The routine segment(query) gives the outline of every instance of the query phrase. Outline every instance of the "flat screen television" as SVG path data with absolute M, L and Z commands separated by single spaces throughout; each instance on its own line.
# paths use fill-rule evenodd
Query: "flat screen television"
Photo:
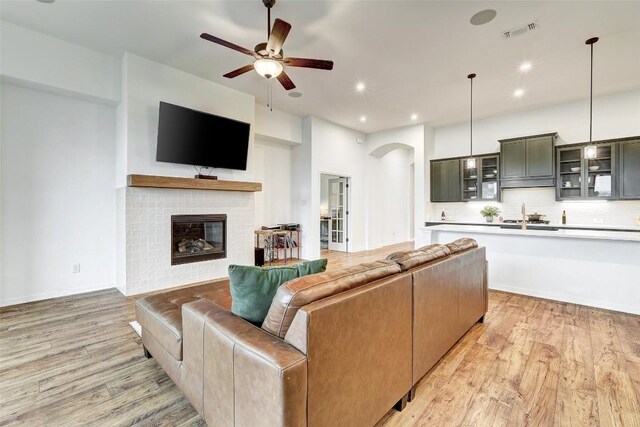
M 160 101 L 156 161 L 220 168 L 246 170 L 250 128 L 250 124 L 204 112 Z

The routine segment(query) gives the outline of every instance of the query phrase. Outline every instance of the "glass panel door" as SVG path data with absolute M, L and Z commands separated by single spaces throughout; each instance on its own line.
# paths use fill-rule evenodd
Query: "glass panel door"
M 558 191 L 558 199 L 578 199 L 583 196 L 582 187 L 582 153 L 583 151 L 581 147 L 561 149 L 558 152 L 559 177 L 557 185 Z
M 609 199 L 613 197 L 612 191 L 613 187 L 613 181 L 612 168 L 614 156 L 614 150 L 612 150 L 612 145 L 606 144 L 596 145 L 596 158 L 586 160 L 587 169 L 585 172 L 587 183 L 587 188 L 586 197 L 591 198 Z
M 330 214 L 329 229 L 329 239 L 328 246 L 329 250 L 333 250 L 347 252 L 347 229 L 346 225 L 347 221 L 346 213 L 347 209 L 347 178 L 329 179 L 329 208 Z
M 484 200 L 499 200 L 498 175 L 498 156 L 494 157 L 481 158 L 481 193 L 480 198 Z

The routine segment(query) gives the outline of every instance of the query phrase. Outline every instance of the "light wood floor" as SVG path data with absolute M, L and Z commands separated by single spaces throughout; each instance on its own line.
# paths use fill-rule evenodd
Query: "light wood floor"
M 378 426 L 493 426 L 542 426 L 565 425 L 640 426 L 640 317 L 500 292 L 491 292 L 489 311 L 484 324 L 477 324 L 418 385 L 416 398 L 401 412 L 390 411 Z M 0 425 L 57 426 L 90 425 L 94 426 L 133 425 L 199 426 L 205 423 L 153 359 L 144 359 L 139 338 L 127 324 L 133 317 L 134 298 L 124 298 L 115 289 L 4 308 L 0 310 Z M 386 256 L 391 251 L 409 248 L 411 243 L 356 254 L 325 253 L 331 269 Z

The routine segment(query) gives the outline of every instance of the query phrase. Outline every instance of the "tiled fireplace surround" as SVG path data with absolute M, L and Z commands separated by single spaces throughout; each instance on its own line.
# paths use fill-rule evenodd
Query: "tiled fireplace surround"
M 118 189 L 116 195 L 116 230 L 117 234 L 116 259 L 116 281 L 118 289 L 125 295 L 131 295 L 210 280 L 227 276 L 227 269 L 229 264 L 253 265 L 254 192 L 218 191 L 174 189 L 139 188 L 127 187 Z M 171 266 L 171 215 L 183 215 L 186 214 L 227 214 L 227 258 L 180 265 Z

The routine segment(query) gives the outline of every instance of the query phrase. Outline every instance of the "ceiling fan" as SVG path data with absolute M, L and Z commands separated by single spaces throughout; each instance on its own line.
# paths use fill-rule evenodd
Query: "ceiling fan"
M 211 42 L 230 48 L 255 58 L 254 64 L 249 64 L 225 74 L 225 78 L 233 78 L 253 70 L 267 79 L 276 78 L 286 90 L 293 90 L 296 86 L 284 71 L 284 66 L 332 70 L 334 61 L 303 58 L 285 57 L 282 46 L 291 28 L 290 24 L 276 17 L 272 30 L 270 9 L 275 5 L 276 0 L 262 0 L 268 11 L 267 16 L 267 27 L 268 39 L 266 43 L 258 43 L 252 51 L 204 32 L 200 37 Z

